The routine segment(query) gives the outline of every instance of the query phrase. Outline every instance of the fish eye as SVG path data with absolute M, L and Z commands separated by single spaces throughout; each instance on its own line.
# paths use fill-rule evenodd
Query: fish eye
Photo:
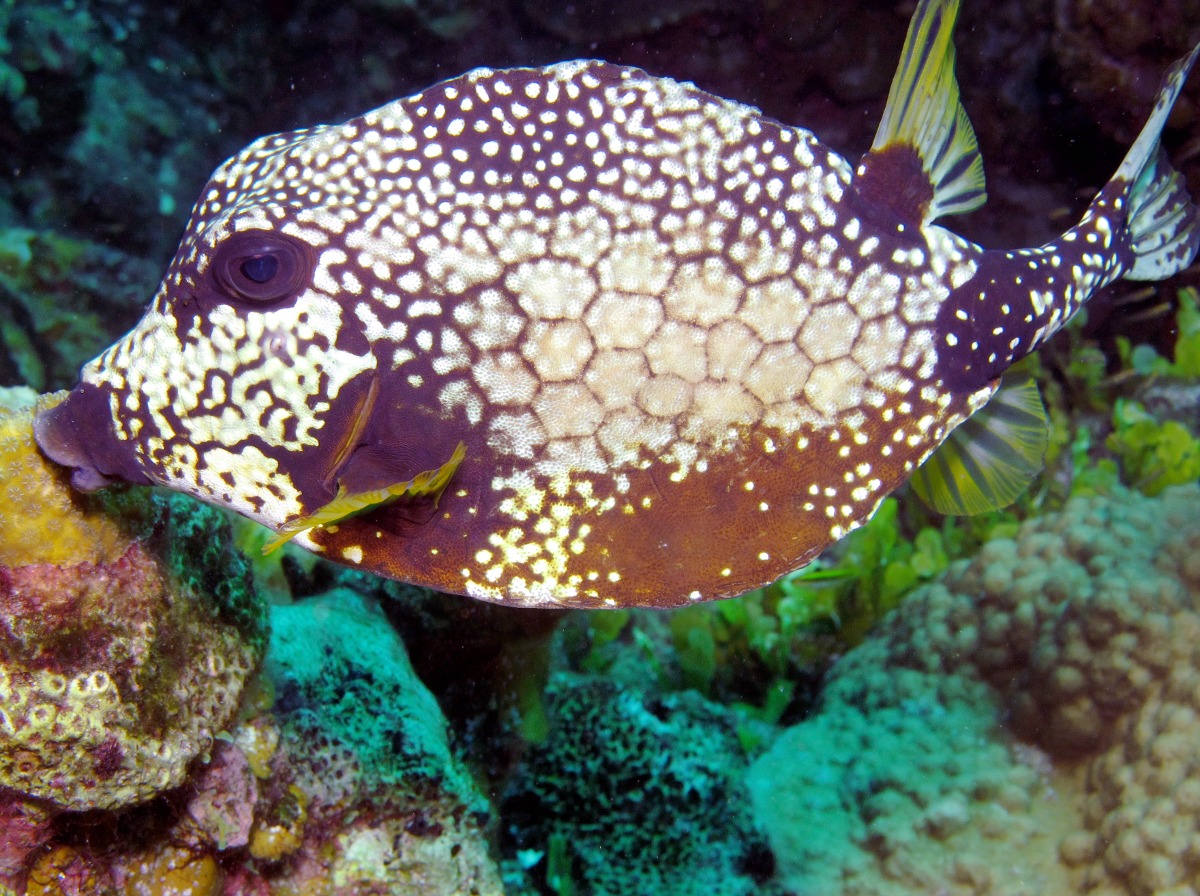
M 243 231 L 233 235 L 217 247 L 213 267 L 215 278 L 221 292 L 236 298 L 258 302 L 272 302 L 294 294 L 310 274 L 312 265 L 312 253 L 307 244 L 274 232 L 264 231 Z

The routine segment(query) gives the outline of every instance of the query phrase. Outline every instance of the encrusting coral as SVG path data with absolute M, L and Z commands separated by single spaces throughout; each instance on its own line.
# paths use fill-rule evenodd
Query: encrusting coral
M 511 782 L 504 806 L 505 830 L 533 877 L 543 877 L 554 893 L 584 892 L 602 896 L 642 893 L 666 896 L 770 894 L 781 892 L 769 884 L 773 866 L 762 832 L 756 830 L 741 780 L 746 768 L 732 712 L 692 691 L 660 696 L 606 678 L 561 672 L 553 676 L 546 695 L 550 725 L 545 742 L 532 748 L 519 775 Z
M 70 489 L 66 482 L 46 460 L 35 444 L 30 422 L 36 397 L 31 389 L 0 389 L 0 467 L 5 473 L 0 479 L 0 565 L 8 568 L 33 565 L 105 564 L 117 561 L 136 537 L 146 530 L 137 520 L 107 512 L 101 501 L 82 498 Z
M 344 589 L 274 611 L 278 623 L 264 668 L 244 694 L 238 717 L 215 740 L 206 759 L 192 763 L 184 785 L 154 800 L 123 812 L 56 813 L 0 796 L 0 847 L 10 843 L 9 873 L 0 864 L 0 896 L 286 896 L 502 896 L 504 890 L 486 838 L 490 809 L 448 744 L 446 722 L 432 696 L 415 677 L 402 644 L 373 602 Z
M 0 468 L 6 471 L 0 494 L 0 787 L 61 809 L 110 809 L 140 802 L 184 781 L 190 762 L 212 748 L 214 737 L 233 718 L 245 680 L 258 664 L 266 644 L 266 614 L 253 589 L 244 560 L 231 548 L 224 516 L 195 502 L 132 491 L 86 500 L 72 494 L 62 473 L 38 454 L 31 435 L 32 407 L 0 411 Z
M 973 560 L 955 563 L 941 580 L 916 592 L 834 670 L 814 716 L 783 733 L 751 770 L 750 787 L 780 863 L 781 876 L 798 893 L 895 894 L 919 891 L 952 894 L 1025 894 L 1059 892 L 1138 896 L 1195 894 L 1200 885 L 1200 722 L 1200 486 L 1175 487 L 1152 499 L 1127 491 L 1073 498 L 1061 512 L 1026 522 L 1014 538 L 990 541 Z

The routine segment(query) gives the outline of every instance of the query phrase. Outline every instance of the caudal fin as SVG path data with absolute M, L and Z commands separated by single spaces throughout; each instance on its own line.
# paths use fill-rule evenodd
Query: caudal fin
M 1126 204 L 1126 224 L 1134 258 L 1124 277 L 1135 280 L 1162 280 L 1188 267 L 1195 258 L 1200 244 L 1200 212 L 1193 202 L 1184 179 L 1170 164 L 1160 145 L 1161 132 L 1200 50 L 1199 44 L 1189 55 L 1176 62 L 1165 78 L 1154 108 L 1144 128 L 1130 149 L 1114 177 L 1114 181 L 1127 183 Z

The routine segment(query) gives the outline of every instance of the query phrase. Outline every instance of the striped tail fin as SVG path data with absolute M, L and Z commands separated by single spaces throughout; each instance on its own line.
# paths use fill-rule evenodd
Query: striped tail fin
M 1189 55 L 1177 61 L 1167 74 L 1150 117 L 1124 159 L 1113 180 L 1127 183 L 1125 200 L 1127 206 L 1125 219 L 1133 255 L 1133 264 L 1124 274 L 1125 278 L 1135 280 L 1162 280 L 1188 267 L 1194 259 L 1200 246 L 1200 212 L 1193 202 L 1183 177 L 1172 168 L 1160 145 L 1161 132 L 1200 50 L 1199 44 Z

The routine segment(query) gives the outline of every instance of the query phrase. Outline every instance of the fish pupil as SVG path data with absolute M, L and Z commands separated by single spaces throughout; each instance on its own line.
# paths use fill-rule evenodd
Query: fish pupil
M 312 273 L 315 261 L 311 247 L 299 240 L 273 232 L 257 230 L 247 230 L 234 234 L 217 247 L 211 268 L 216 289 L 220 295 L 257 303 L 273 302 L 294 294 Z
M 272 254 L 260 254 L 249 257 L 242 261 L 240 268 L 242 274 L 251 281 L 258 284 L 263 284 L 268 282 L 276 276 L 279 270 L 280 264 L 278 257 Z

